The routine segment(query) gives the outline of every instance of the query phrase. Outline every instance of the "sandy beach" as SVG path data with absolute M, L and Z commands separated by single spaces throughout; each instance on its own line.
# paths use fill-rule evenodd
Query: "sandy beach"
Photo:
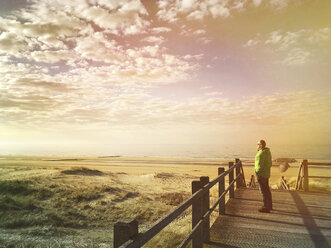
M 55 247 L 56 243 L 69 247 L 76 245 L 80 247 L 108 247 L 112 244 L 113 226 L 116 222 L 137 219 L 141 230 L 145 229 L 158 219 L 163 216 L 191 195 L 191 182 L 202 176 L 209 176 L 211 180 L 217 177 L 217 167 L 223 167 L 228 168 L 229 159 L 200 159 L 141 157 L 105 157 L 101 158 L 91 157 L 84 158 L 70 157 L 63 158 L 53 157 L 36 157 L 2 156 L 0 160 L 0 203 L 3 207 L 0 223 L 0 243 L 16 246 L 22 245 Z M 163 231 L 148 243 L 146 247 L 174 247 L 190 231 L 190 210 L 188 210 L 176 223 Z M 276 189 L 283 175 L 292 188 L 295 184 L 298 168 L 290 166 L 286 172 L 282 173 L 277 165 L 272 167 L 270 183 L 271 188 Z M 316 180 L 311 180 L 311 187 L 317 189 L 331 192 L 330 180 Z M 251 160 L 244 160 L 243 165 L 246 181 L 254 174 L 254 167 Z M 308 171 L 312 175 L 331 176 L 331 170 L 327 168 L 312 168 Z M 211 201 L 216 199 L 218 194 L 216 186 L 210 191 Z

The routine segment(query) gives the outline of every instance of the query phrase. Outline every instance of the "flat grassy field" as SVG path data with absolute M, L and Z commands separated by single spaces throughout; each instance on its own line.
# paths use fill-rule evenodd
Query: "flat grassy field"
M 113 226 L 116 222 L 136 219 L 139 223 L 140 232 L 144 230 L 154 222 L 191 196 L 191 181 L 196 180 L 201 176 L 209 176 L 211 180 L 217 176 L 217 167 L 226 167 L 229 160 L 213 159 L 189 159 L 108 157 L 102 158 L 66 158 L 10 156 L 0 156 L 0 247 L 113 247 Z M 177 221 L 165 229 L 144 247 L 176 247 L 191 229 L 191 218 L 189 208 Z M 281 176 L 285 176 L 291 186 L 294 186 L 297 173 L 297 168 L 290 167 L 284 174 L 276 167 L 272 167 L 272 177 L 270 181 L 271 188 L 277 188 Z M 331 181 L 326 179 L 324 181 L 316 180 L 311 182 L 311 189 L 331 192 Z M 314 169 L 313 173 L 317 175 L 331 176 L 331 169 Z M 244 166 L 246 182 L 254 172 L 254 166 Z M 211 191 L 211 200 L 216 199 L 218 194 L 216 186 Z M 212 219 L 216 218 L 216 212 Z

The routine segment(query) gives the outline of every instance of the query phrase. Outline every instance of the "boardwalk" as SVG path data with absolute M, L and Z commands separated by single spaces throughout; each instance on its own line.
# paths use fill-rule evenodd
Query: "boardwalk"
M 273 211 L 270 213 L 260 213 L 256 211 L 262 204 L 262 198 L 258 190 L 254 189 L 237 189 L 235 193 L 235 198 L 229 200 L 226 210 L 226 215 L 219 216 L 211 228 L 210 233 L 210 242 L 204 245 L 205 248 L 228 247 L 297 247 L 319 247 L 317 248 L 331 247 L 331 194 L 306 193 L 297 191 L 272 191 L 273 201 Z

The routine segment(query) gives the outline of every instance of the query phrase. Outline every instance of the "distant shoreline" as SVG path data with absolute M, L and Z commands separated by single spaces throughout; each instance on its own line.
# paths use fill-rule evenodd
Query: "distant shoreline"
M 116 163 L 137 164 L 149 164 L 158 165 L 156 164 L 165 165 L 200 165 L 223 166 L 228 164 L 228 162 L 233 162 L 235 158 L 207 158 L 198 157 L 200 158 L 186 157 L 160 157 L 152 156 L 134 157 L 115 155 L 103 156 L 95 157 L 55 156 L 22 156 L 4 155 L 0 155 L 0 160 L 36 160 L 48 162 L 86 162 L 107 163 L 112 164 Z M 254 158 L 240 158 L 243 164 L 243 166 L 247 167 L 254 166 Z M 294 168 L 298 167 L 303 160 L 296 158 L 296 162 L 289 163 L 289 166 Z M 308 159 L 308 161 L 319 162 L 327 162 L 331 161 L 331 160 L 326 160 Z M 278 166 L 285 162 L 273 161 L 273 166 Z M 309 167 L 327 168 L 331 168 L 330 166 L 311 166 Z M 287 159 L 293 159 L 292 157 Z

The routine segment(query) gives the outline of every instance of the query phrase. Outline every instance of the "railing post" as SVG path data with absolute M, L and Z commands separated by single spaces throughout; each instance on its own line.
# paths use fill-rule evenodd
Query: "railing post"
M 203 242 L 208 242 L 210 239 L 210 231 L 209 233 L 210 225 L 210 217 L 208 216 L 204 221 L 203 225 L 202 226 L 202 232 Z M 202 216 L 203 216 L 209 211 L 210 203 L 210 199 L 209 190 L 203 195 L 202 200 Z M 209 177 L 205 176 L 204 177 L 200 177 L 200 180 L 202 184 L 202 188 L 203 187 L 209 183 Z
M 220 178 L 219 185 L 219 197 L 224 193 L 225 189 L 225 177 L 221 177 L 223 178 Z M 225 215 L 225 197 L 224 197 L 220 200 L 219 207 L 219 214 L 221 215 Z M 218 175 L 221 175 L 225 171 L 224 167 L 219 167 L 218 170 Z
M 236 179 L 237 177 L 237 176 L 241 174 L 241 169 L 239 165 L 240 160 L 237 158 L 235 159 L 236 169 Z M 240 176 L 236 181 L 236 188 L 240 188 L 242 187 L 241 183 L 242 185 L 242 179 Z
M 307 160 L 303 160 L 303 168 L 304 184 L 304 191 L 308 192 L 309 190 L 309 185 L 308 170 L 308 162 Z
M 301 174 L 303 163 L 304 162 L 302 162 L 299 167 L 298 174 L 295 187 L 296 190 L 299 190 L 301 185 L 300 186 L 301 178 Z
M 245 176 L 243 168 L 242 161 L 240 161 L 240 165 L 242 176 L 242 187 L 246 188 L 246 183 Z
M 229 186 L 234 180 L 234 172 L 232 169 L 229 173 Z M 229 198 L 234 198 L 234 184 L 230 187 L 229 192 Z M 233 168 L 234 163 L 233 162 L 229 162 L 229 170 L 232 166 Z
M 136 235 L 138 234 L 138 221 L 136 220 L 134 220 L 128 223 L 123 222 L 119 222 L 115 223 L 114 228 L 114 232 L 113 234 L 114 238 L 113 240 L 114 244 L 114 248 L 118 248 L 119 247 L 126 242 L 131 239 Z
M 202 198 L 204 197 L 200 197 L 193 202 L 192 207 L 192 230 L 202 218 Z M 192 248 L 202 248 L 202 229 L 200 229 L 197 233 L 192 239 Z M 202 188 L 202 182 L 200 181 L 192 181 L 192 194 L 193 194 Z
M 250 187 L 255 188 L 256 186 L 255 180 L 255 176 L 253 175 L 251 175 L 250 186 Z

